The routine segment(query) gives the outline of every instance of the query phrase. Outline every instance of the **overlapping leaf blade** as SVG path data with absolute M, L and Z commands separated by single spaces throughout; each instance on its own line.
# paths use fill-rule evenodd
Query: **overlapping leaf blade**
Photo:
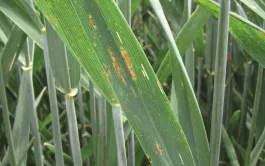
M 45 2 L 41 0 L 35 0 L 36 4 L 51 22 L 69 49 L 77 58 L 82 65 L 88 72 L 101 91 L 102 91 L 109 101 L 114 97 L 112 89 L 107 85 L 111 85 L 126 115 L 145 151 L 152 161 L 153 165 L 172 165 L 183 162 L 187 165 L 194 165 L 193 159 L 188 145 L 182 130 L 156 77 L 143 51 L 117 7 L 113 1 L 104 0 L 92 1 L 77 0 L 77 1 L 64 0 L 55 1 L 49 0 Z M 107 74 L 102 74 L 104 68 Z M 110 82 L 106 81 L 108 77 Z
M 32 19 L 27 12 L 24 7 L 19 0 L 0 0 L 0 10 L 9 18 L 19 27 L 25 32 L 29 35 L 29 37 L 35 41 L 38 45 L 42 47 L 43 45 L 42 41 L 41 40 L 41 32 L 42 26 L 40 22 L 36 22 L 33 20 Z
M 153 8 L 156 13 L 169 40 L 171 45 L 171 63 L 173 76 L 174 88 L 172 88 L 175 92 L 177 104 L 177 113 L 180 124 L 182 127 L 191 149 L 195 162 L 197 166 L 205 166 L 209 165 L 209 159 L 210 155 L 209 144 L 207 138 L 206 132 L 198 104 L 193 90 L 191 81 L 188 74 L 187 67 L 185 67 L 178 49 L 175 44 L 172 34 L 166 19 L 163 12 L 162 8 L 158 0 L 150 0 L 151 5 L 152 3 Z M 204 153 L 201 153 L 201 149 L 204 149 Z
M 48 45 L 49 59 L 51 71 L 53 75 L 56 87 L 61 91 L 64 93 L 69 93 L 72 89 L 77 88 L 80 78 L 80 66 L 76 60 L 68 50 L 66 50 L 65 46 L 61 40 L 50 24 L 47 23 L 46 27 L 47 29 L 47 41 Z M 68 87 L 68 79 L 70 79 L 70 83 L 71 87 Z M 69 72 L 69 78 L 65 75 Z
M 0 29 L 0 37 L 3 42 L 6 43 L 8 39 L 9 35 L 11 32 L 12 26 L 11 24 L 6 17 L 1 11 L 0 13 L 0 26 L 1 24 Z
M 261 17 L 264 19 L 265 19 L 265 13 L 261 6 L 254 0 L 241 0 L 241 2 L 242 2 L 247 6 Z
M 16 110 L 16 116 L 14 125 L 13 130 L 14 143 L 16 155 L 16 158 L 19 159 L 23 156 L 25 151 L 27 148 L 29 141 L 30 121 L 30 115 L 29 117 L 31 107 L 30 106 L 30 100 L 26 100 L 29 98 L 29 93 L 27 93 L 29 90 L 28 77 L 28 75 L 24 73 L 22 76 L 20 85 L 19 96 L 18 102 Z M 27 157 L 26 155 L 25 155 L 20 165 L 26 165 Z
M 265 66 L 265 60 L 264 55 L 265 49 L 264 44 L 265 46 L 265 31 L 247 20 L 232 12 L 230 12 L 230 25 L 229 30 L 232 35 L 235 39 L 245 50 L 247 52 L 259 63 L 263 66 Z M 200 4 L 204 9 L 212 15 L 217 18 L 219 17 L 220 8 L 219 5 L 211 0 L 196 0 L 196 2 Z
M 187 49 L 200 33 L 210 16 L 202 7 L 198 7 L 198 8 L 184 26 L 179 33 L 175 41 L 181 55 L 182 56 L 184 56 Z M 172 51 L 168 51 L 165 58 L 164 59 L 161 64 L 157 73 L 157 76 L 160 82 L 162 83 L 166 81 L 172 72 L 171 67 L 171 60 L 170 56 Z

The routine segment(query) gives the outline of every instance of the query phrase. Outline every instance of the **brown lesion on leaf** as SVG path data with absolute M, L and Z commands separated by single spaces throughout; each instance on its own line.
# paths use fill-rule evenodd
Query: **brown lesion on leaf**
M 265 36 L 265 32 L 264 31 L 260 31 L 263 36 Z
M 156 149 L 160 154 L 161 155 L 162 155 L 162 151 L 160 145 L 156 143 Z
M 121 78 L 124 83 L 125 81 L 125 80 L 122 74 L 122 72 L 119 64 L 117 60 L 113 51 L 112 51 L 109 47 L 108 52 L 111 57 L 113 64 L 113 68 L 114 66 L 115 71 L 120 78 Z
M 104 63 L 104 70 L 105 70 L 108 81 L 111 82 L 110 75 L 111 74 L 110 71 L 106 65 Z
M 123 57 L 125 61 L 127 67 L 129 71 L 129 73 L 132 79 L 135 80 L 136 80 L 136 76 L 132 68 L 132 63 L 130 58 L 126 50 L 122 47 L 121 46 L 120 50 Z
M 55 17 L 51 17 L 51 21 L 52 21 L 54 25 L 57 25 L 57 21 Z
M 89 18 L 90 22 L 94 29 L 98 28 L 96 26 L 96 24 L 94 18 L 90 15 L 89 14 Z

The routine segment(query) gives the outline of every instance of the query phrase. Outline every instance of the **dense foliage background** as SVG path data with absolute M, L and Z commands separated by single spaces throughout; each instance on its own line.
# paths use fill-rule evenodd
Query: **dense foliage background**
M 265 86 L 263 70 L 265 63 L 265 33 L 264 29 L 265 3 L 259 0 L 221 0 L 217 2 L 210 0 L 115 0 L 0 0 L 0 146 L 0 166 L 31 165 L 73 165 L 77 166 L 86 165 L 110 166 L 161 165 L 213 166 L 218 165 L 247 166 L 264 165 L 265 119 Z

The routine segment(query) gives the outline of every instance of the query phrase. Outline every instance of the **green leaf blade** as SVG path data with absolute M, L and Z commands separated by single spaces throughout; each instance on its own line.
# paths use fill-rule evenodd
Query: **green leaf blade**
M 137 40 L 130 30 L 128 25 L 115 4 L 111 1 L 92 1 L 88 2 L 81 0 L 75 2 L 69 1 L 48 1 L 52 7 L 49 14 L 50 9 L 43 1 L 37 0 L 36 3 L 48 18 L 56 17 L 58 29 L 55 24 L 54 26 L 69 49 L 77 58 L 82 65 L 88 72 L 93 80 L 109 101 L 115 104 L 112 99 L 117 97 L 130 123 L 133 127 L 137 136 L 145 150 L 154 165 L 174 165 L 174 163 L 181 163 L 183 159 L 186 165 L 193 165 L 192 157 L 187 142 L 180 126 L 176 119 L 171 107 L 144 53 Z M 108 75 L 110 78 L 110 83 L 108 80 Z M 127 54 L 128 58 L 124 58 Z M 106 72 L 104 74 L 104 67 Z
M 265 65 L 264 50 L 265 52 L 264 44 L 265 46 L 265 31 L 260 28 L 242 17 L 232 12 L 230 12 L 230 21 L 229 30 L 232 35 L 239 44 L 259 63 L 264 67 Z M 196 2 L 200 4 L 207 12 L 211 14 L 218 19 L 219 15 L 220 9 L 219 5 L 211 0 L 210 1 L 206 0 L 197 0 Z

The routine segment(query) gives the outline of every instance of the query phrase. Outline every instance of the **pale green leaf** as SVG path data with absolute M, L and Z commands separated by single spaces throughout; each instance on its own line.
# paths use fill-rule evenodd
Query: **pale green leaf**
M 188 166 L 193 164 L 191 153 L 183 132 L 175 117 L 169 102 L 150 65 L 142 49 L 116 5 L 113 1 L 104 0 L 92 1 L 78 0 L 73 2 L 69 0 L 47 1 L 35 0 L 36 4 L 53 25 L 53 26 L 69 49 L 89 74 L 98 87 L 111 103 L 115 103 L 110 99 L 117 97 L 122 108 L 129 122 L 132 126 L 146 153 L 152 160 L 154 165 L 173 165 L 173 163 L 181 163 L 182 159 Z M 102 71 L 105 67 L 106 74 Z M 56 18 L 56 22 L 52 21 Z M 113 92 L 114 89 L 115 97 Z

